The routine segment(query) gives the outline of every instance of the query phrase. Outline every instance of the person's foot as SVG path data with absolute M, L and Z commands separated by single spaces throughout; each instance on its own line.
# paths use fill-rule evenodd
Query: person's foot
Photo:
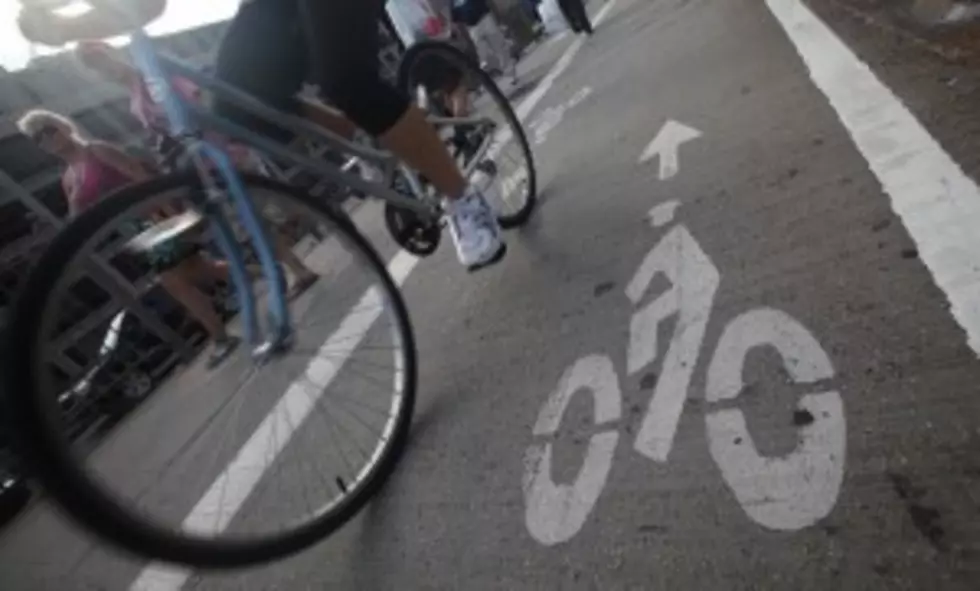
M 212 346 L 207 365 L 209 369 L 213 369 L 222 363 L 237 348 L 240 343 L 239 338 L 228 335 L 223 338 L 214 340 Z
M 454 242 L 460 262 L 471 272 L 493 264 L 501 260 L 506 252 L 506 246 L 501 237 L 501 231 L 494 212 L 481 192 L 474 190 L 464 197 L 446 203 L 446 215 L 450 232 Z

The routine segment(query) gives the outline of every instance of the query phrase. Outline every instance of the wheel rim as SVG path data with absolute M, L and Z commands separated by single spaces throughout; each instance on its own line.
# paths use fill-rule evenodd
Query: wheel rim
M 517 224 L 526 218 L 533 205 L 536 190 L 533 158 L 527 145 L 525 136 L 507 100 L 488 76 L 477 70 L 458 52 L 441 44 L 433 43 L 421 47 L 409 58 L 403 78 L 409 95 L 415 97 L 418 104 L 435 115 L 444 117 L 450 114 L 446 92 L 437 89 L 440 85 L 436 83 L 447 78 L 446 72 L 453 71 L 470 81 L 471 90 L 468 94 L 470 116 L 485 119 L 483 123 L 467 126 L 464 133 L 471 138 L 482 137 L 488 144 L 477 162 L 472 162 L 474 169 L 469 179 L 486 190 L 487 198 L 505 228 Z M 475 151 L 472 147 L 451 143 L 462 167 L 471 163 L 466 150 Z M 480 173 L 487 162 L 491 162 L 497 173 L 493 176 Z M 443 69 L 442 76 L 432 73 Z
M 86 458 L 91 464 L 83 467 L 94 493 L 114 501 L 120 511 L 170 540 L 193 540 L 220 554 L 223 542 L 242 547 L 285 547 L 293 540 L 307 540 L 314 528 L 335 527 L 350 517 L 338 513 L 353 505 L 377 480 L 407 424 L 414 394 L 414 355 L 402 304 L 361 244 L 339 228 L 335 219 L 293 197 L 291 201 L 280 195 L 291 215 L 314 220 L 330 228 L 330 245 L 348 248 L 342 256 L 327 248 L 317 263 L 323 276 L 316 286 L 342 286 L 338 310 L 348 309 L 347 315 L 310 315 L 310 310 L 329 310 L 325 303 L 313 304 L 297 315 L 297 329 L 303 330 L 302 318 L 312 321 L 311 336 L 291 351 L 300 361 L 278 358 L 274 364 L 291 374 L 279 399 L 261 398 L 268 387 L 252 370 L 235 384 L 235 390 L 210 406 L 209 425 L 200 425 L 194 440 L 171 446 L 189 451 L 154 473 L 141 465 L 136 445 L 128 449 L 117 442 L 153 438 L 150 415 L 168 408 L 166 392 L 153 396 L 147 411 L 128 416 L 115 434 Z M 342 427 L 322 429 L 310 422 L 324 417 L 313 413 L 321 400 L 336 412 L 342 407 L 337 394 L 357 383 L 380 384 L 375 371 L 385 359 L 389 360 L 387 405 L 369 406 L 375 402 L 359 389 L 353 401 L 357 412 L 344 409 L 362 429 L 371 427 L 363 414 L 367 407 L 385 416 L 377 424 L 376 443 L 360 447 L 362 464 L 355 464 L 339 439 Z M 43 394 L 50 390 L 50 371 L 44 372 L 51 359 L 42 343 L 34 343 L 36 387 Z M 113 246 L 106 228 L 93 239 L 70 248 L 79 259 L 106 252 Z M 64 319 L 48 305 L 40 329 L 41 341 L 56 334 Z M 243 465 L 238 459 L 263 459 L 253 453 L 255 444 L 274 451 L 258 480 L 248 475 L 258 468 L 253 464 Z M 132 203 L 119 217 L 131 219 L 159 207 L 148 197 L 127 200 Z M 66 296 L 83 279 L 77 271 L 56 282 L 50 300 Z M 317 476 L 316 484 L 304 491 L 274 489 L 286 479 L 305 475 Z M 215 435 L 220 410 L 228 423 L 242 427 L 242 433 L 228 437 Z M 293 448 L 316 435 L 328 437 L 307 454 L 305 461 Z M 68 427 L 43 399 L 37 405 L 47 410 L 47 426 Z M 186 554 L 166 558 L 201 563 L 216 561 L 215 554 L 197 556 Z M 127 474 L 113 464 L 128 459 L 137 464 L 140 474 Z M 215 464 L 202 465 L 195 457 L 219 447 Z M 141 389 L 150 376 L 131 376 L 126 388 Z M 283 506 L 306 502 L 300 515 L 284 515 Z M 257 519 L 272 514 L 279 525 L 255 528 Z M 322 460 L 331 443 L 338 444 L 332 467 Z M 272 191 L 252 193 L 256 202 L 275 197 Z M 356 367 L 355 354 L 368 351 L 368 360 Z M 125 486 L 115 490 L 108 482 L 119 475 Z M 71 259 L 62 265 L 66 270 L 85 267 Z M 331 484 L 334 493 L 312 500 L 312 492 L 326 493 Z M 196 490 L 171 503 L 166 496 Z M 330 394 L 313 392 L 313 386 L 332 387 Z M 303 297 L 322 300 L 324 293 L 312 292 Z M 389 347 L 380 347 L 378 339 L 389 339 Z M 364 272 L 361 282 L 354 281 L 357 270 Z M 173 195 L 173 187 L 158 193 Z M 242 493 L 242 484 L 250 484 L 250 490 Z M 168 475 L 174 484 L 161 482 Z M 217 506 L 228 499 L 228 507 Z

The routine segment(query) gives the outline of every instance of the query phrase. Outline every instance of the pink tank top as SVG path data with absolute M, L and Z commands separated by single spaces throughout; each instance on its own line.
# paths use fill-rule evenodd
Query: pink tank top
M 131 180 L 122 173 L 100 161 L 91 151 L 85 151 L 81 159 L 70 163 L 62 177 L 62 186 L 65 194 L 71 203 L 75 211 L 81 212 L 97 202 L 108 193 L 131 182 Z

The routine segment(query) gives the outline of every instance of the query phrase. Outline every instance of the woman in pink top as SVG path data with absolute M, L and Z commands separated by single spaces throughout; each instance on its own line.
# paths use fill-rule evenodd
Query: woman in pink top
M 140 123 L 142 127 L 154 135 L 155 148 L 163 152 L 167 151 L 161 144 L 170 141 L 165 113 L 163 109 L 153 101 L 139 71 L 127 62 L 113 55 L 111 46 L 101 41 L 85 41 L 79 43 L 76 53 L 83 65 L 110 81 L 126 88 L 129 95 L 129 111 Z M 222 143 L 236 165 L 245 170 L 262 171 L 261 159 L 249 147 L 239 144 L 221 142 L 220 138 L 210 137 L 212 141 Z M 201 98 L 200 90 L 192 81 L 179 77 L 175 77 L 170 81 L 173 87 L 186 101 L 199 102 Z
M 166 118 L 162 108 L 152 100 L 140 72 L 130 64 L 113 55 L 110 45 L 100 41 L 85 41 L 78 44 L 77 55 L 82 63 L 105 78 L 127 88 L 129 92 L 131 114 L 149 131 L 154 135 L 154 147 L 159 154 L 168 154 L 173 150 L 167 143 L 174 143 L 168 134 Z M 287 294 L 289 298 L 295 298 L 317 282 L 318 276 L 295 255 L 287 239 L 273 226 L 273 238 L 279 259 L 295 278 Z M 236 166 L 242 170 L 265 173 L 264 165 L 258 154 L 248 146 L 223 141 L 221 137 L 207 137 L 211 141 L 222 144 Z M 193 82 L 176 76 L 171 81 L 173 88 L 187 100 L 196 102 L 200 100 L 200 90 Z
M 76 124 L 65 117 L 45 110 L 33 110 L 19 119 L 18 126 L 22 133 L 33 139 L 43 150 L 63 160 L 67 166 L 62 177 L 62 186 L 68 203 L 69 217 L 74 217 L 97 202 L 108 193 L 129 184 L 145 180 L 154 174 L 144 164 L 110 144 L 85 140 Z M 227 265 L 207 259 L 200 252 L 200 247 L 185 240 L 175 239 L 154 248 L 150 258 L 163 286 L 208 332 L 214 343 L 209 363 L 212 367 L 224 360 L 239 343 L 239 339 L 228 334 L 222 320 L 215 310 L 210 299 L 197 286 L 198 282 L 228 281 Z

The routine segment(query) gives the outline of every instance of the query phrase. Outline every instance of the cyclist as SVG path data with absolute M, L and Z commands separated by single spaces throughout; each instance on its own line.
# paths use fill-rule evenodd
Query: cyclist
M 69 217 L 73 217 L 92 205 L 108 192 L 130 183 L 148 179 L 152 174 L 142 163 L 110 144 L 86 140 L 75 123 L 61 115 L 46 110 L 32 110 L 17 121 L 20 131 L 35 141 L 40 148 L 65 162 L 67 166 L 62 178 L 62 186 L 68 203 Z M 208 363 L 209 367 L 218 366 L 236 347 L 241 340 L 228 334 L 223 321 L 215 310 L 211 301 L 197 286 L 198 282 L 230 281 L 226 264 L 202 257 L 196 244 L 182 240 L 171 240 L 154 248 L 150 255 L 153 268 L 159 274 L 161 285 L 205 328 L 212 340 L 212 348 Z
M 217 77 L 281 110 L 308 113 L 296 96 L 308 77 L 348 118 L 428 179 L 444 196 L 448 224 L 460 262 L 471 271 L 498 262 L 507 251 L 496 218 L 481 187 L 470 186 L 424 113 L 402 93 L 381 80 L 378 61 L 379 27 L 385 0 L 243 0 L 217 53 Z M 49 45 L 61 45 L 74 40 L 112 37 L 132 28 L 134 20 L 142 25 L 159 17 L 165 9 L 166 0 L 88 0 L 93 9 L 75 17 L 62 16 L 47 10 L 24 7 L 19 18 L 20 29 L 28 39 Z M 233 105 L 218 101 L 214 106 L 217 113 L 274 136 L 283 132 Z M 334 130 L 345 128 L 344 119 L 320 111 L 310 118 Z M 300 34 L 306 43 L 295 42 Z

